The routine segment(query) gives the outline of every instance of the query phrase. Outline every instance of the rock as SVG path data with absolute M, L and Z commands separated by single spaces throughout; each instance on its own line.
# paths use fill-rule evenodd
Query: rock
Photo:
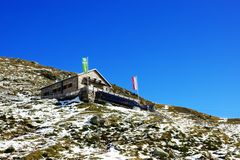
M 89 126 L 87 125 L 83 125 L 82 130 L 83 132 L 89 130 Z
M 90 123 L 94 125 L 98 125 L 99 123 L 99 117 L 98 116 L 94 116 L 90 119 Z
M 179 146 L 175 143 L 171 141 L 169 143 L 168 141 L 168 146 L 173 149 L 178 150 L 179 148 Z
M 7 148 L 4 152 L 5 153 L 13 153 L 15 150 L 15 148 L 11 146 L 12 147 Z
M 85 138 L 86 141 L 90 144 L 95 144 L 99 142 L 100 140 L 100 138 L 98 134 L 94 133 L 95 134 L 88 134 Z
M 95 130 L 99 127 L 96 125 L 92 125 L 89 127 L 90 128 L 88 129 Z
M 105 120 L 101 118 L 100 117 L 99 124 L 102 128 L 103 127 L 105 123 Z
M 7 119 L 6 115 L 0 115 L 0 120 L 6 121 Z
M 169 158 L 172 158 L 170 159 L 175 158 L 174 151 L 170 149 L 168 153 L 169 153 Z
M 23 105 L 19 104 L 21 105 L 16 106 L 20 109 L 32 109 L 33 106 L 31 104 L 27 104 Z
M 206 159 L 214 159 L 212 154 L 210 152 L 206 151 L 207 152 L 203 152 L 203 157 Z
M 166 146 L 167 145 L 165 141 L 161 141 L 161 144 L 162 146 Z
M 109 127 L 113 127 L 120 128 L 119 122 L 119 118 L 120 119 L 122 118 L 118 115 L 117 115 L 113 114 L 115 115 L 110 115 L 106 120 L 104 124 L 104 126 Z
M 165 152 L 165 151 L 160 148 L 155 148 L 153 152 L 152 153 L 154 156 L 162 158 L 166 158 L 170 155 L 169 154 Z
M 148 132 L 147 137 L 151 140 L 155 140 L 155 138 L 153 134 L 149 133 Z
M 105 120 L 104 119 L 99 117 L 100 116 L 94 116 L 90 119 L 90 123 L 93 125 L 99 126 L 103 127 L 105 122 Z
M 34 129 L 37 128 L 33 125 L 31 120 L 25 119 L 20 123 L 30 129 Z
M 169 143 L 168 141 L 168 145 L 171 147 L 173 147 L 175 144 L 174 143 L 170 141 Z

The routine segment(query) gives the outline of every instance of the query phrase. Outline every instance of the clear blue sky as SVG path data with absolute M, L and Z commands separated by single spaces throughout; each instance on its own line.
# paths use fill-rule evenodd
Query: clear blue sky
M 205 113 L 223 117 L 240 117 L 240 8 L 240 0 L 185 0 L 181 1 L 139 0 L 121 0 L 117 1 L 93 0 L 82 1 L 78 0 L 42 0 L 36 1 L 28 0 L 1 0 L 0 9 L 0 56 L 15 57 L 36 61 L 42 64 L 70 71 L 81 72 L 81 57 L 89 56 L 90 68 L 97 68 L 110 82 L 131 90 L 131 75 L 138 75 L 139 79 L 140 95 L 155 102 L 189 107 Z

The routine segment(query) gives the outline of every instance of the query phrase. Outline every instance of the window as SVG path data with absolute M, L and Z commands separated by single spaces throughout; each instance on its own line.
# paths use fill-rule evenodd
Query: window
M 69 85 L 68 83 L 68 88 L 71 88 L 72 87 L 72 83 L 70 83 Z
M 61 92 L 61 87 L 59 88 L 57 88 L 53 90 L 53 93 L 60 92 Z
M 46 92 L 42 95 L 47 96 L 49 95 L 49 92 Z
M 83 84 L 85 85 L 90 84 L 91 80 L 90 77 L 84 77 L 82 81 L 82 85 Z
M 71 88 L 72 87 L 72 83 L 68 84 L 63 86 L 63 90 L 68 89 L 66 88 Z

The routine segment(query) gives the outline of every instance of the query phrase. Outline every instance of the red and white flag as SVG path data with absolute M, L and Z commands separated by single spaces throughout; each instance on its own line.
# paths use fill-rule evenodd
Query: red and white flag
M 133 76 L 132 79 L 133 88 L 134 90 L 138 90 L 138 87 L 137 76 Z

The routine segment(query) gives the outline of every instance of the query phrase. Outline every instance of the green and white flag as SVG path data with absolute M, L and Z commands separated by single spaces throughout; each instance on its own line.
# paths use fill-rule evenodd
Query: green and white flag
M 86 73 L 88 72 L 88 58 L 84 57 L 86 58 L 82 58 L 82 62 L 83 72 Z

